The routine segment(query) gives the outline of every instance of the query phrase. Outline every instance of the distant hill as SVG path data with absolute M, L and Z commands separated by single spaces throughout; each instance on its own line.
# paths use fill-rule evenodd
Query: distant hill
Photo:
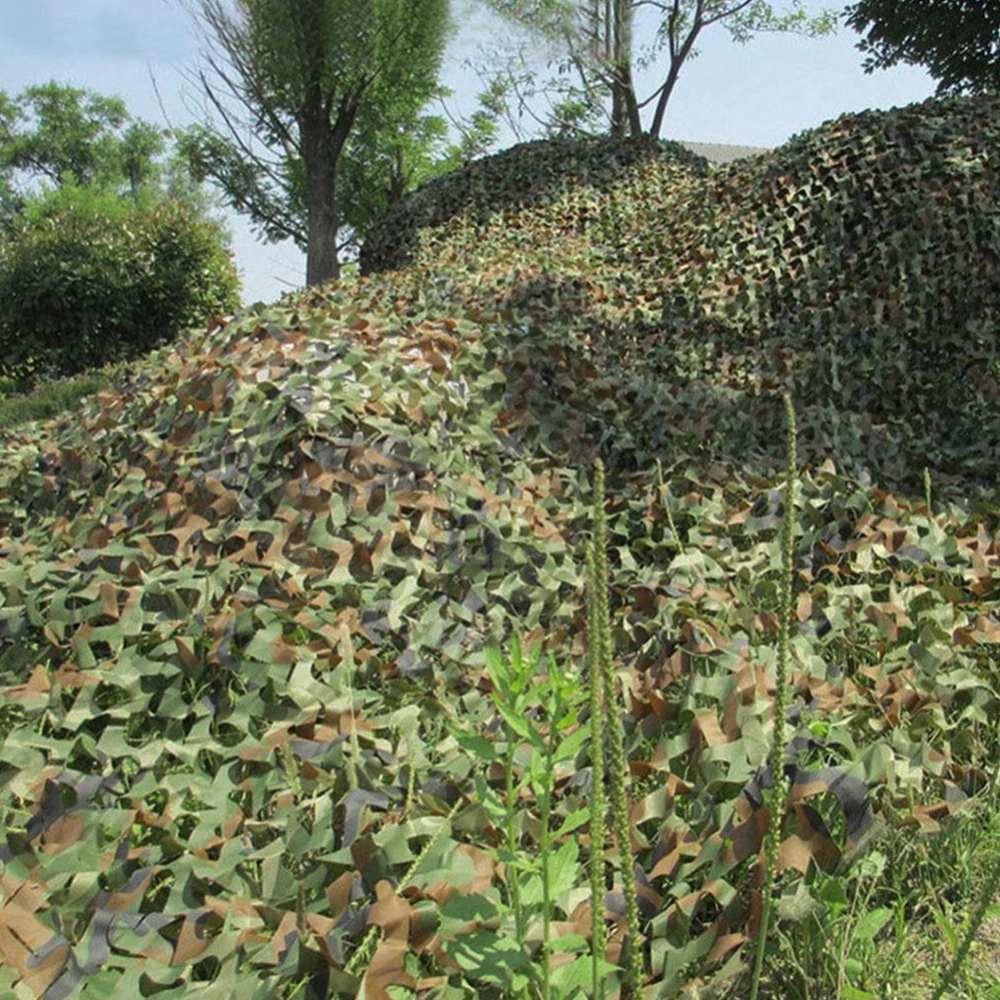
M 720 165 L 765 154 L 771 150 L 766 147 L 756 147 L 726 144 L 681 141 L 680 144 L 689 151 L 705 159 L 712 164 Z

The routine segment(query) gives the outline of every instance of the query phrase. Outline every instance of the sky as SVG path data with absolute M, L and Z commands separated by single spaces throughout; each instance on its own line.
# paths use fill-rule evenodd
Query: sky
M 697 57 L 685 65 L 670 104 L 662 134 L 665 139 L 771 147 L 843 113 L 908 104 L 933 95 L 934 83 L 922 69 L 907 66 L 865 75 L 855 33 L 843 27 L 833 36 L 816 39 L 780 34 L 761 35 L 746 44 L 733 44 L 726 31 L 717 26 L 703 32 Z M 0 88 L 12 96 L 31 84 L 51 80 L 122 97 L 133 115 L 167 126 L 185 125 L 201 117 L 201 100 L 191 81 L 203 44 L 191 16 L 180 0 L 0 0 Z M 481 64 L 495 40 L 511 38 L 511 29 L 486 12 L 479 0 L 453 0 L 459 26 L 445 57 L 441 83 L 455 91 L 446 108 L 455 118 L 474 109 L 482 83 L 472 65 Z M 304 256 L 291 244 L 261 244 L 244 219 L 231 213 L 227 218 L 246 303 L 271 300 L 304 283 Z M 655 66 L 637 79 L 639 97 L 652 92 L 657 84 Z M 844 4 L 805 0 L 812 14 L 829 5 L 839 9 Z M 515 140 L 507 133 L 505 145 Z

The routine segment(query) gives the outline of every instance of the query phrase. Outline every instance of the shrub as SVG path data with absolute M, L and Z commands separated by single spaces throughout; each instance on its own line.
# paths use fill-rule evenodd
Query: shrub
M 71 375 L 92 367 L 133 358 L 166 342 L 186 327 L 202 324 L 213 313 L 233 311 L 238 304 L 238 278 L 220 226 L 183 201 L 166 200 L 154 205 L 129 203 L 123 199 L 78 191 L 78 197 L 64 198 L 21 216 L 10 239 L 0 243 L 0 374 L 19 379 Z

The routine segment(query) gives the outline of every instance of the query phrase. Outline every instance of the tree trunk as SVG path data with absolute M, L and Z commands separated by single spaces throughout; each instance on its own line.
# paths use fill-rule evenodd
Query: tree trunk
M 694 44 L 704 25 L 697 15 L 678 51 L 676 47 L 676 40 L 671 40 L 671 58 L 670 67 L 665 81 L 661 88 L 649 134 L 654 138 L 659 138 L 662 127 L 667 105 L 677 82 L 681 68 L 689 57 Z
M 340 217 L 337 201 L 336 176 L 339 159 L 353 124 L 360 95 L 367 83 L 361 80 L 354 89 L 343 96 L 335 117 L 329 104 L 316 90 L 308 97 L 299 123 L 302 154 L 306 177 L 307 244 L 306 281 L 311 286 L 340 276 L 338 245 Z
M 638 136 L 642 131 L 637 99 L 635 95 L 631 69 L 632 47 L 632 25 L 633 9 L 631 0 L 614 0 L 613 6 L 609 0 L 606 7 L 606 13 L 613 20 L 607 26 L 610 47 L 612 90 L 612 104 L 611 131 L 614 136 L 623 137 L 627 134 Z
M 336 161 L 331 162 L 324 155 L 305 156 L 306 175 L 307 219 L 306 283 L 309 287 L 340 276 L 338 245 L 339 220 L 336 197 Z

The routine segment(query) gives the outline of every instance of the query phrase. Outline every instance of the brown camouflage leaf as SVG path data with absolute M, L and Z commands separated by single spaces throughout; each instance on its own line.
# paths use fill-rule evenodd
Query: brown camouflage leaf
M 224 923 L 228 921 L 238 931 L 237 946 L 250 942 L 262 942 L 267 939 L 264 931 L 266 924 L 260 913 L 262 905 L 245 899 L 206 896 L 204 907 L 221 919 Z
M 356 881 L 359 877 L 358 873 L 353 871 L 345 871 L 326 887 L 325 894 L 328 902 L 331 919 L 336 923 L 349 905 L 351 893 Z
M 840 850 L 825 831 L 825 827 L 817 812 L 810 805 L 797 801 L 792 806 L 799 827 L 798 831 L 785 839 L 779 847 L 779 871 L 791 867 L 803 874 L 807 873 L 811 861 L 815 862 L 823 871 L 830 872 L 834 871 L 840 858 Z
M 944 800 L 926 804 L 910 805 L 909 801 L 903 797 L 898 797 L 894 804 L 908 814 L 900 817 L 898 821 L 901 827 L 918 827 L 922 833 L 936 833 L 940 831 L 941 827 L 940 821 L 952 813 L 953 809 L 951 804 Z
M 634 606 L 645 615 L 651 615 L 655 612 L 657 600 L 656 592 L 652 588 L 637 584 L 633 584 L 630 589 Z
M 714 626 L 704 620 L 694 619 L 687 619 L 681 626 L 681 634 L 686 648 L 695 653 L 702 653 L 713 652 L 726 646 L 727 640 Z
M 42 998 L 63 971 L 70 953 L 69 944 L 61 943 L 42 955 L 32 955 L 30 963 L 21 975 L 20 984 L 37 997 Z
M 778 630 L 778 618 L 777 614 L 770 612 L 760 612 L 755 617 L 756 628 L 762 632 L 776 634 Z
M 41 666 L 36 666 L 32 671 L 27 683 L 9 686 L 3 690 L 4 696 L 12 699 L 23 698 L 50 693 L 52 687 L 48 670 Z
M 39 919 L 36 913 L 45 903 L 46 892 L 43 887 L 35 883 L 17 880 L 7 875 L 0 875 L 0 958 L 5 966 L 18 970 L 21 982 L 34 997 L 41 997 L 63 969 L 69 952 L 69 946 Z
M 702 748 L 702 744 L 708 747 L 718 746 L 728 743 L 729 739 L 720 727 L 716 713 L 707 709 L 695 714 L 688 731 L 688 748 L 696 752 Z
M 890 642 L 895 642 L 898 638 L 898 629 L 896 621 L 883 611 L 881 607 L 873 604 L 867 606 L 864 610 L 864 616 L 877 625 Z
M 106 910 L 116 912 L 130 910 L 140 903 L 146 892 L 152 879 L 161 869 L 157 866 L 151 866 L 143 870 L 133 873 L 126 884 L 125 888 L 108 896 L 102 907 Z M 113 859 L 113 855 L 106 855 L 110 866 L 110 861 Z
M 813 602 L 811 594 L 806 591 L 801 591 L 797 599 L 796 616 L 799 622 L 805 622 L 811 618 L 813 611 Z
M 960 626 L 954 629 L 952 636 L 953 641 L 960 645 L 967 645 L 981 643 L 991 644 L 1000 643 L 1000 623 L 991 616 L 981 614 L 976 616 L 975 620 L 971 628 Z
M 678 865 L 683 861 L 695 858 L 701 851 L 702 847 L 697 836 L 688 830 L 683 837 L 674 829 L 667 829 L 661 835 L 661 840 L 657 847 L 667 852 L 657 862 L 649 873 L 649 878 L 662 877 L 672 878 Z
M 296 940 L 298 935 L 296 914 L 292 911 L 284 911 L 272 938 L 269 957 L 265 961 L 272 965 L 277 965 L 281 963 Z
M 45 830 L 41 839 L 42 850 L 49 854 L 55 854 L 79 841 L 85 827 L 82 817 L 75 813 L 67 813 L 56 818 Z
M 742 795 L 737 801 L 743 808 L 737 811 L 737 816 L 741 811 L 748 814 L 743 819 L 717 836 L 722 837 L 726 843 L 722 855 L 723 861 L 728 865 L 735 865 L 749 857 L 757 856 L 761 849 L 768 824 L 768 809 L 764 807 L 752 808 Z
M 202 953 L 212 940 L 210 936 L 205 933 L 204 922 L 206 911 L 195 911 L 186 915 L 182 922 L 178 937 L 173 950 L 172 962 L 178 964 L 186 964 L 197 958 Z
M 405 959 L 408 949 L 405 941 L 383 939 L 379 943 L 366 971 L 362 984 L 367 1000 L 392 1000 L 386 987 L 394 985 L 412 988 L 416 985 L 416 978 L 405 971 Z
M 388 881 L 382 880 L 375 886 L 376 900 L 369 911 L 368 924 L 381 927 L 384 941 L 393 941 L 405 945 L 408 940 L 411 911 L 410 904 L 396 893 Z

